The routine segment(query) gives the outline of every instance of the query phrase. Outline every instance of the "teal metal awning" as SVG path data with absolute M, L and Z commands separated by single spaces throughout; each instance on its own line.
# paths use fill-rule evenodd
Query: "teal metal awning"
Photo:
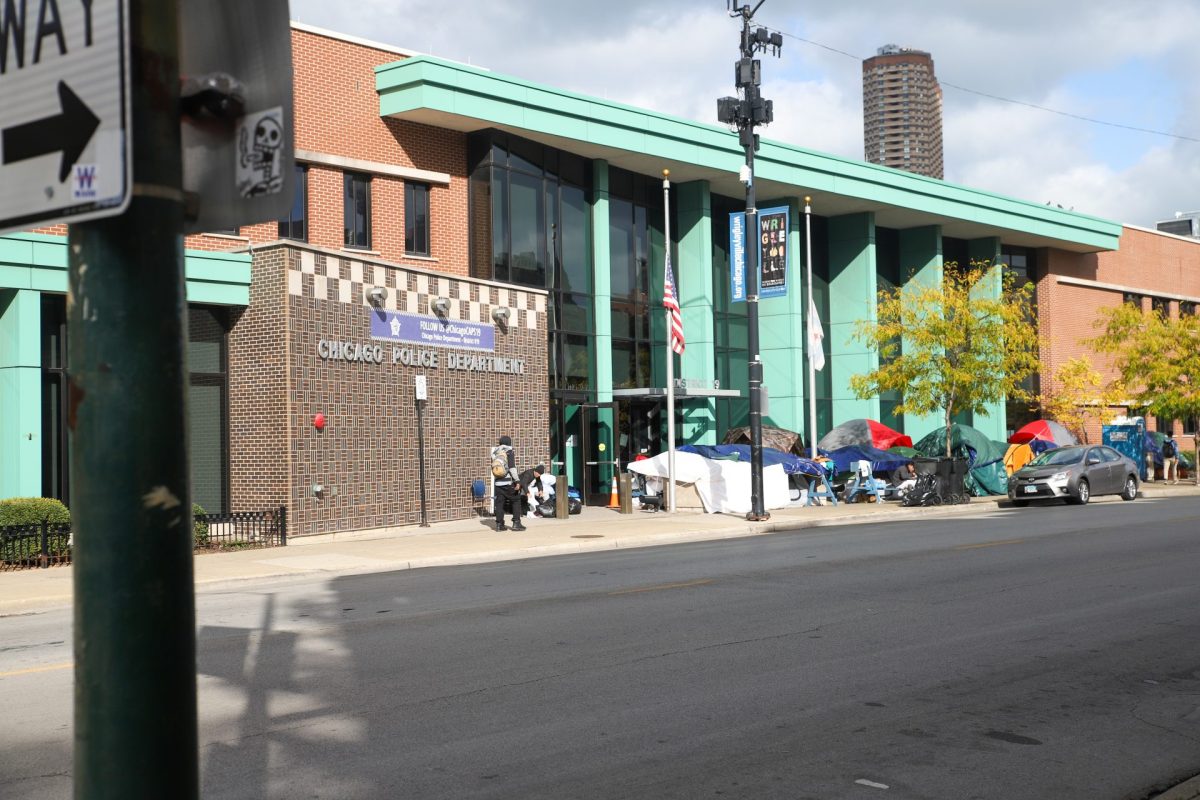
M 699 123 L 602 99 L 589 97 L 429 56 L 417 56 L 375 68 L 381 115 L 463 132 L 495 128 L 588 158 L 604 159 L 616 167 L 653 176 L 669 168 L 673 182 L 708 181 L 714 193 L 739 198 L 745 191 L 737 176 L 745 157 L 736 134 L 720 126 Z M 1121 227 L 1119 223 L 1040 204 L 989 193 L 866 162 L 819 153 L 790 144 L 764 139 L 756 159 L 757 194 L 761 203 L 783 198 L 813 196 L 813 212 L 826 217 L 873 211 L 877 226 L 899 229 L 939 225 L 944 236 L 966 239 L 998 237 L 1006 244 L 1087 252 L 1117 249 Z

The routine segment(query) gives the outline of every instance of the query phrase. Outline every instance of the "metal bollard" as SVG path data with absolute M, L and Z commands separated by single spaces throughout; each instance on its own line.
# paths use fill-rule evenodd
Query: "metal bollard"
M 560 472 L 556 479 L 555 488 L 555 519 L 567 519 L 569 515 L 568 496 L 568 486 L 567 477 L 565 472 Z
M 632 514 L 632 475 L 627 472 L 619 474 L 618 481 L 619 513 L 624 514 Z

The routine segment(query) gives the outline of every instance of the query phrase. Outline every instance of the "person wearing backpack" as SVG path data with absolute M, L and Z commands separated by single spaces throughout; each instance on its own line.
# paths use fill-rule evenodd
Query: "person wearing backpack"
M 522 504 L 520 497 L 520 485 L 515 467 L 515 455 L 510 436 L 500 436 L 496 447 L 492 448 L 490 457 L 491 461 L 490 466 L 494 487 L 494 509 L 497 531 L 505 531 L 504 517 L 506 506 L 511 509 L 513 517 L 512 530 L 521 531 L 526 529 L 521 520 Z
M 1162 445 L 1163 461 L 1163 479 L 1164 483 L 1169 481 L 1176 485 L 1179 481 L 1177 447 L 1172 437 L 1172 433 L 1167 433 L 1166 437 Z

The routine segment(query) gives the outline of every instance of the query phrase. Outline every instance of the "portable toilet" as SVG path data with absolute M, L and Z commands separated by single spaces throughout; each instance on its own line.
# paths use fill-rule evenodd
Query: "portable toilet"
M 1146 481 L 1147 475 L 1145 452 L 1145 423 L 1143 418 L 1139 417 L 1119 419 L 1116 423 L 1103 426 L 1102 443 L 1121 453 L 1134 461 L 1138 466 L 1138 473 L 1141 481 Z

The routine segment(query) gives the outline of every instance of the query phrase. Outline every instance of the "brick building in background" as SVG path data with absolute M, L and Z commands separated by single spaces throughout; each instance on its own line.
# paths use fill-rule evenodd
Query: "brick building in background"
M 1100 333 L 1094 326 L 1101 309 L 1132 301 L 1147 312 L 1157 309 L 1171 317 L 1197 313 L 1200 308 L 1200 240 L 1128 225 L 1122 227 L 1119 250 L 1089 254 L 1072 254 L 1054 250 L 1043 254 L 1044 268 L 1036 275 L 1039 324 L 1042 335 L 1042 381 L 1049 381 L 1060 366 L 1072 358 L 1086 357 L 1105 378 L 1114 378 L 1107 356 L 1097 356 L 1082 341 Z M 1174 433 L 1183 447 L 1192 448 L 1199 420 L 1167 420 L 1147 418 L 1147 429 Z M 1089 440 L 1100 441 L 1100 423 L 1089 426 Z M 1129 409 L 1113 408 L 1115 414 Z
M 876 55 L 862 62 L 864 142 L 864 157 L 869 162 L 905 170 L 939 179 L 943 178 L 942 91 L 936 78 L 932 56 L 927 52 L 890 44 L 879 48 Z

